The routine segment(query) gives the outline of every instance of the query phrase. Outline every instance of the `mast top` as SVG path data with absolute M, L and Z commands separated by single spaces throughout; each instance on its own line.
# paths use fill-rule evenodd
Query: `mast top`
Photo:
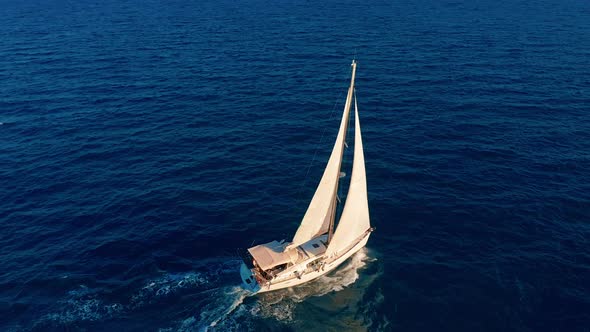
M 356 69 L 357 62 L 356 59 L 353 59 L 351 64 L 352 68 L 352 74 L 350 87 L 353 89 L 354 89 L 354 85 Z M 350 97 L 352 100 L 352 95 Z

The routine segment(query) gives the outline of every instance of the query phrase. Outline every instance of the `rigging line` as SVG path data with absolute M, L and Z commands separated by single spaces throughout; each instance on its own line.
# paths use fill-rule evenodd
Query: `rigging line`
M 319 148 L 323 142 L 324 137 L 327 129 L 327 126 L 325 126 L 322 132 L 322 134 L 319 143 L 317 143 L 312 160 L 310 162 L 307 168 L 306 174 L 304 178 L 304 180 L 298 191 L 297 198 L 298 202 L 301 198 L 301 193 L 307 181 L 308 176 L 312 166 L 316 158 Z M 334 104 L 334 105 L 330 114 L 329 123 L 332 119 L 338 102 L 337 100 Z M 338 99 L 340 99 L 342 95 L 342 90 L 339 94 Z
M 322 133 L 320 140 L 316 145 L 313 157 L 309 164 L 305 175 L 304 180 L 301 185 L 297 192 L 296 197 L 297 195 L 296 202 L 302 201 L 301 200 L 302 191 L 307 181 L 309 173 L 317 156 L 319 149 L 323 142 L 326 132 L 329 127 L 325 126 Z M 333 119 L 336 107 L 341 100 L 340 100 L 344 91 L 341 90 L 334 104 L 330 113 L 330 117 L 328 121 L 329 123 Z
M 350 152 L 346 153 L 349 147 L 346 142 L 349 139 L 351 139 L 350 133 L 352 120 L 354 116 L 349 114 L 347 129 L 345 139 L 345 145 L 347 149 L 343 150 L 342 161 L 341 166 L 339 172 L 338 187 L 338 191 L 337 195 L 338 199 L 338 203 L 337 207 L 335 211 L 335 220 L 338 220 L 342 213 L 343 206 L 342 201 L 347 198 L 343 195 L 344 187 L 341 183 L 340 175 L 343 171 L 343 168 L 346 164 L 346 170 L 349 170 L 348 175 L 349 180 L 347 190 L 350 185 L 350 181 L 352 173 L 352 167 L 348 167 L 349 156 Z M 355 92 L 356 88 L 353 88 L 353 101 L 356 96 Z M 352 100 L 350 108 L 352 109 Z M 354 143 L 354 137 L 353 140 Z
M 352 117 L 349 113 L 349 116 L 347 120 L 348 122 L 346 130 L 345 138 L 344 143 L 346 148 L 343 153 L 340 172 L 341 170 L 342 172 L 342 167 L 347 161 L 348 163 L 348 155 L 346 151 L 349 147 L 347 142 L 350 138 L 351 124 L 353 116 Z M 353 96 L 354 94 L 354 88 L 353 90 Z M 352 105 L 352 101 L 351 99 L 351 103 Z M 351 108 L 352 110 L 352 106 L 351 104 Z M 339 186 L 340 190 L 341 186 Z

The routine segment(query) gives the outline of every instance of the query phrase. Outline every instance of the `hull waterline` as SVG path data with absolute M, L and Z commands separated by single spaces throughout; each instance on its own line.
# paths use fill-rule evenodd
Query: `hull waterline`
M 243 281 L 242 286 L 245 289 L 253 293 L 262 293 L 287 288 L 296 286 L 308 282 L 328 273 L 339 266 L 366 245 L 367 242 L 371 233 L 369 231 L 366 236 L 348 251 L 344 254 L 333 261 L 325 264 L 323 268 L 317 271 L 311 271 L 300 276 L 300 278 L 294 278 L 274 283 L 272 281 L 262 286 L 256 282 L 247 283 L 247 280 L 256 280 L 250 276 L 253 276 L 252 272 L 243 262 L 240 269 L 240 273 Z

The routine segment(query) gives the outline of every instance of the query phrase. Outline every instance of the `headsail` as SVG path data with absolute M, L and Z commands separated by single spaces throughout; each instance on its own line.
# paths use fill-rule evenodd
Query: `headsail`
M 356 68 L 356 61 L 352 61 L 352 75 L 349 89 L 337 138 L 323 175 L 300 225 L 291 243 L 286 250 L 296 247 L 306 242 L 315 237 L 328 232 L 330 224 L 334 217 L 336 202 L 336 197 L 346 133 L 353 94 Z
M 355 96 L 355 134 L 353 167 L 348 194 L 343 211 L 332 240 L 329 244 L 328 248 L 325 254 L 328 257 L 340 254 L 352 245 L 370 228 L 370 223 L 368 203 L 366 177 L 363 146 L 357 105 Z

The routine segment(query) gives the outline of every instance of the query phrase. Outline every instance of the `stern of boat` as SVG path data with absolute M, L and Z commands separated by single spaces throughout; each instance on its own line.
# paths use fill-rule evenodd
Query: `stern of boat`
M 244 263 L 242 263 L 240 269 L 240 274 L 242 281 L 242 287 L 247 290 L 254 293 L 258 292 L 260 290 L 260 286 L 257 281 L 255 275 L 249 267 Z

